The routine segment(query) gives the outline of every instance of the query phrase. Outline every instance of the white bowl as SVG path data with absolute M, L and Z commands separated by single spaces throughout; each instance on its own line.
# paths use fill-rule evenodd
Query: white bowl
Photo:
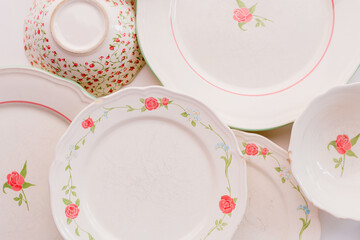
M 143 65 L 144 61 L 137 42 L 135 28 L 135 4 L 133 0 L 124 1 L 120 0 L 35 0 L 25 23 L 24 47 L 26 55 L 32 65 L 77 82 L 90 93 L 96 96 L 103 96 L 118 90 L 124 85 L 131 82 Z
M 315 99 L 295 122 L 293 127 L 289 150 L 289 154 L 292 162 L 292 170 L 295 177 L 307 196 L 315 205 L 337 217 L 360 220 L 360 210 L 359 206 L 360 198 L 360 158 L 360 144 L 358 141 L 360 130 L 360 113 L 358 110 L 360 107 L 360 84 L 351 84 L 343 86 L 336 87 Z

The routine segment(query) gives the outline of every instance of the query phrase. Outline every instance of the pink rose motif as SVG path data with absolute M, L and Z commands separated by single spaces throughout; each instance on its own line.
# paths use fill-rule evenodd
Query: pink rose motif
M 153 110 L 157 109 L 159 105 L 159 104 L 158 100 L 152 97 L 148 97 L 150 98 L 146 98 L 144 102 L 145 108 L 150 111 Z
M 230 196 L 226 195 L 225 195 L 223 196 L 222 196 L 220 201 L 219 204 L 220 209 L 224 214 L 228 214 L 232 212 L 235 209 L 236 205 L 234 201 Z
M 168 105 L 169 101 L 169 99 L 167 98 L 162 98 L 162 103 L 164 106 Z
M 338 153 L 344 155 L 347 151 L 351 149 L 352 146 L 348 136 L 346 135 L 338 135 L 336 141 L 335 140 L 336 145 L 336 149 Z
M 14 171 L 12 173 L 7 175 L 7 183 L 11 186 L 12 190 L 17 191 L 23 190 L 22 189 L 22 185 L 24 184 L 24 180 L 23 176 L 21 176 L 18 172 Z
M 266 155 L 268 154 L 269 150 L 267 148 L 263 148 L 261 154 L 265 156 Z
M 89 118 L 85 120 L 82 122 L 82 127 L 85 129 L 90 128 L 94 125 L 93 122 L 92 118 Z
M 240 23 L 245 22 L 249 22 L 253 19 L 253 15 L 250 12 L 248 8 L 244 7 L 245 8 L 235 9 L 234 12 L 233 19 L 238 22 Z
M 252 156 L 257 155 L 259 151 L 258 152 L 258 148 L 255 144 L 249 143 L 251 144 L 247 144 L 245 149 L 245 153 L 248 155 Z
M 65 209 L 65 214 L 67 218 L 73 219 L 77 218 L 77 217 L 79 213 L 79 209 L 77 205 L 75 204 L 72 204 L 68 205 Z

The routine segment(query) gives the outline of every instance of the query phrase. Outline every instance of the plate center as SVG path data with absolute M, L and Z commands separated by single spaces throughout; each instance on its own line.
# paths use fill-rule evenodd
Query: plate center
M 66 50 L 75 53 L 86 53 L 91 51 L 98 47 L 105 39 L 108 27 L 108 19 L 104 9 L 100 4 L 93 0 L 68 0 L 59 4 L 56 8 L 52 16 L 51 23 L 51 31 L 54 38 L 58 45 L 59 45 Z
M 232 0 L 228 1 L 210 0 L 195 1 L 185 0 L 180 1 L 174 0 L 172 15 L 173 36 L 186 63 L 198 76 L 207 82 L 223 90 L 240 94 L 248 94 L 261 95 L 284 90 L 300 82 L 315 69 L 325 53 L 331 38 L 333 20 L 332 16 L 333 12 L 332 0 L 313 1 L 309 0 L 272 0 L 260 1 L 246 0 L 240 1 Z M 254 13 L 243 13 L 239 9 L 249 9 Z M 238 20 L 244 24 L 240 29 Z M 237 2 L 244 3 L 241 8 Z M 240 11 L 237 16 L 234 11 Z M 235 20 L 235 15 L 239 18 Z
M 159 240 L 178 239 L 187 239 L 199 233 L 203 228 L 211 211 L 209 200 L 216 198 L 215 194 L 216 178 L 211 156 L 200 138 L 184 126 L 170 120 L 157 117 L 142 117 L 113 125 L 110 130 L 104 131 L 98 141 L 93 144 L 92 150 L 87 153 L 87 164 L 81 189 L 85 189 L 82 205 L 86 204 L 86 213 L 100 231 L 103 239 L 155 239 Z

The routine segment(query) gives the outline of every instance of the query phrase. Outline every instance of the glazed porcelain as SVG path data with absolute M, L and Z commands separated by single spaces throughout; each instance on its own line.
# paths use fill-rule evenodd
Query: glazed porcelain
M 343 1 L 325 0 L 316 1 L 308 0 L 261 0 L 257 1 L 247 0 L 234 0 L 223 2 L 219 5 L 218 0 L 203 0 L 199 1 L 185 0 L 156 0 L 152 1 L 137 0 L 137 29 L 142 50 L 150 67 L 165 86 L 195 96 L 217 112 L 222 120 L 232 127 L 250 130 L 259 130 L 277 127 L 295 120 L 310 101 L 320 93 L 334 86 L 349 80 L 360 62 L 360 32 L 354 32 L 360 19 L 356 9 L 360 9 L 360 2 L 356 0 Z
M 287 152 L 269 140 L 259 135 L 246 133 L 240 131 L 234 130 L 236 136 L 240 147 L 247 161 L 248 191 L 248 203 L 244 218 L 232 240 L 302 240 L 320 240 L 321 229 L 318 209 L 309 202 L 298 185 L 291 172 Z
M 304 192 L 314 204 L 337 217 L 342 218 L 348 218 L 360 221 L 360 211 L 358 204 L 360 197 L 360 178 L 359 174 L 360 168 L 360 163 L 358 159 L 360 155 L 360 145 L 358 141 L 360 134 L 360 115 L 357 110 L 359 106 L 360 98 L 360 84 L 352 84 L 344 86 L 337 87 L 318 97 L 313 101 L 295 123 L 292 132 L 289 150 L 292 163 L 292 168 L 293 172 Z
M 233 134 L 206 106 L 190 97 L 167 90 L 161 87 L 130 88 L 108 97 L 100 99 L 79 114 L 58 144 L 55 160 L 50 171 L 50 181 L 52 208 L 56 224 L 65 239 L 155 239 L 159 240 L 178 239 L 186 240 L 199 239 L 217 239 L 230 240 L 243 216 L 246 205 L 246 166 Z
M 137 42 L 135 30 L 135 13 L 134 0 L 35 0 L 25 23 L 24 47 L 26 55 L 32 65 L 77 82 L 89 92 L 95 96 L 103 96 L 118 90 L 123 86 L 131 82 L 144 64 L 144 60 L 142 56 Z
M 20 240 L 24 239 L 33 240 L 58 240 L 62 239 L 53 220 L 50 205 L 50 199 L 48 182 L 49 168 L 53 157 L 56 144 L 76 114 L 94 100 L 87 93 L 74 83 L 51 75 L 41 70 L 26 68 L 2 68 L 0 72 L 0 133 L 0 143 L 1 147 L 0 156 L 0 182 L 1 186 L 0 201 L 2 212 L 0 218 L 0 239 Z

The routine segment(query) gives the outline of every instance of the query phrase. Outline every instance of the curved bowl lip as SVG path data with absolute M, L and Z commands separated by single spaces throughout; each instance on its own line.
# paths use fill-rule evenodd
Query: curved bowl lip
M 349 219 L 357 221 L 360 221 L 360 216 L 353 216 L 344 214 L 340 211 L 332 209 L 329 209 L 323 206 L 322 202 L 321 202 L 315 198 L 313 198 L 311 193 L 307 187 L 304 184 L 301 179 L 302 179 L 296 166 L 293 161 L 297 161 L 302 162 L 299 160 L 295 160 L 292 153 L 295 148 L 294 144 L 298 142 L 294 139 L 298 137 L 296 136 L 301 136 L 301 132 L 299 132 L 299 126 L 303 120 L 310 110 L 318 105 L 318 102 L 327 97 L 337 93 L 347 91 L 355 87 L 360 89 L 360 83 L 350 83 L 352 84 L 343 85 L 334 87 L 327 91 L 321 94 L 312 100 L 297 120 L 295 120 L 292 130 L 291 135 L 289 147 L 289 158 L 291 162 L 291 170 L 296 180 L 305 194 L 306 198 L 310 200 L 315 206 L 322 210 L 327 212 L 335 217 L 343 219 Z
M 72 125 L 80 120 L 83 113 L 91 109 L 95 109 L 97 104 L 105 102 L 115 98 L 125 92 L 143 92 L 154 91 L 158 90 L 167 92 L 172 94 L 191 99 L 191 100 L 207 111 L 210 116 L 212 116 L 212 120 L 216 122 L 221 126 L 229 138 L 233 141 L 234 147 L 234 154 L 237 154 L 241 162 L 242 168 L 238 174 L 241 174 L 242 183 L 241 190 L 242 194 L 239 197 L 238 203 L 243 203 L 241 208 L 239 212 L 239 219 L 232 233 L 231 237 L 235 234 L 236 230 L 240 224 L 243 219 L 247 206 L 248 191 L 247 188 L 247 171 L 246 162 L 245 158 L 240 150 L 235 134 L 230 128 L 230 127 L 223 122 L 213 110 L 200 101 L 192 97 L 182 93 L 168 89 L 168 88 L 160 86 L 150 86 L 146 87 L 134 87 L 122 89 L 113 94 L 99 98 L 90 104 L 86 107 L 75 117 L 70 125 L 57 143 L 54 156 L 54 160 L 50 168 L 49 173 L 50 202 L 50 203 L 54 221 L 59 231 L 64 239 L 70 239 L 71 236 L 64 229 L 60 227 L 61 225 L 59 221 L 56 217 L 54 198 L 52 183 L 53 172 L 56 171 L 56 164 L 59 160 L 56 160 L 56 155 L 59 151 L 60 147 L 66 139 L 66 137 L 72 130 Z

